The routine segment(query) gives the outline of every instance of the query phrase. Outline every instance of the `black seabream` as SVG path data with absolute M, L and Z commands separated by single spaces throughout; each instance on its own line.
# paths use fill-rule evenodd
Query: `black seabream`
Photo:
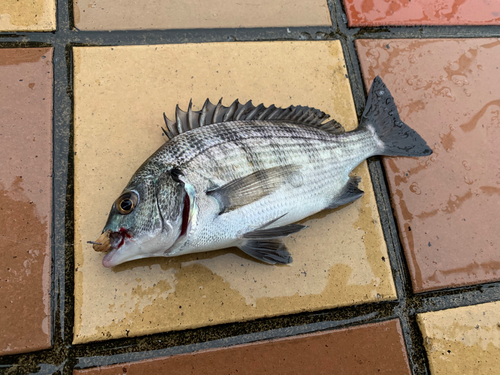
M 169 140 L 141 165 L 113 205 L 102 235 L 93 245 L 96 251 L 108 251 L 103 260 L 104 267 L 112 267 L 128 261 L 149 257 L 169 257 L 235 246 L 254 258 L 269 264 L 286 264 L 293 261 L 283 242 L 283 238 L 306 228 L 296 222 L 325 209 L 330 209 L 352 202 L 364 194 L 358 187 L 359 179 L 348 174 L 365 159 L 374 155 L 383 155 L 416 157 L 429 155 L 433 152 L 417 133 L 401 121 L 393 97 L 378 76 L 373 82 L 359 127 L 347 133 L 342 126 L 323 112 L 314 108 L 294 106 L 283 109 L 270 106 L 234 103 L 228 107 L 212 104 L 207 100 L 201 111 L 193 111 L 190 104 L 186 113 L 177 108 L 175 122 L 165 118 Z

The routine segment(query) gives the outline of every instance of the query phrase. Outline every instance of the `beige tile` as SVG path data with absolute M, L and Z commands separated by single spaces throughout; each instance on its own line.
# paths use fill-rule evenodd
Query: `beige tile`
M 0 0 L 0 31 L 51 31 L 56 29 L 56 4 L 55 0 Z
M 361 187 L 366 193 L 362 199 L 340 210 L 321 213 L 305 221 L 311 227 L 288 239 L 287 244 L 295 260 L 291 266 L 270 266 L 251 260 L 237 250 L 223 250 L 174 258 L 151 258 L 122 265 L 110 270 L 100 265 L 104 254 L 94 252 L 86 241 L 96 239 L 105 224 L 110 206 L 139 165 L 165 141 L 161 138 L 162 111 L 171 117 L 178 102 L 184 109 L 191 97 L 199 109 L 207 96 L 213 101 L 223 96 L 226 104 L 237 98 L 282 106 L 293 104 L 308 105 L 323 109 L 352 130 L 357 122 L 340 43 L 336 41 L 266 42 L 113 47 L 74 47 L 75 77 L 75 284 L 75 343 L 168 331 L 367 302 L 395 299 L 396 295 L 377 209 L 366 164 L 355 170 L 363 178 Z
M 241 2 L 225 0 L 210 1 L 200 0 L 183 1 L 179 0 L 142 0 L 140 5 L 134 0 L 73 0 L 75 27 L 81 30 L 116 30 L 139 29 L 168 29 L 266 27 L 321 26 L 331 26 L 331 19 L 326 0 L 310 0 L 306 1 L 292 0 L 256 0 L 248 2 Z
M 418 323 L 422 332 L 432 374 L 464 374 L 500 374 L 500 301 L 483 304 L 420 314 L 417 317 Z

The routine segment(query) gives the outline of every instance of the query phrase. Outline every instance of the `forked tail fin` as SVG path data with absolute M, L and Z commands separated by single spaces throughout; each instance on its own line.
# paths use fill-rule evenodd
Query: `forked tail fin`
M 426 156 L 432 154 L 432 151 L 423 138 L 415 131 L 401 121 L 393 97 L 380 77 L 377 76 L 372 83 L 364 112 L 361 118 L 360 125 L 361 128 L 367 128 L 373 133 L 380 147 L 380 151 L 376 154 L 392 156 Z

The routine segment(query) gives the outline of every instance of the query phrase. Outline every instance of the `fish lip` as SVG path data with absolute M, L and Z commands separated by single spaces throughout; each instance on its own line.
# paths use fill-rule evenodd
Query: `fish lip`
M 115 266 L 116 265 L 118 265 L 113 262 L 113 259 L 114 255 L 118 252 L 119 248 L 114 248 L 112 251 L 108 252 L 102 260 L 102 262 L 103 266 L 107 268 L 111 268 Z
M 113 267 L 121 263 L 113 262 L 113 258 L 117 258 L 115 256 L 120 250 L 125 243 L 129 241 L 133 241 L 129 230 L 122 227 L 117 231 L 112 231 L 109 236 L 111 240 L 110 242 L 110 246 L 112 250 L 106 254 L 102 261 L 103 266 L 107 268 Z

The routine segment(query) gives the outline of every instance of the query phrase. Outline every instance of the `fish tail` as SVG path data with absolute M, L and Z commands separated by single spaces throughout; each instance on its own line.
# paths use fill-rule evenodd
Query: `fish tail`
M 378 151 L 374 154 L 392 156 L 410 156 L 414 157 L 431 155 L 432 151 L 425 141 L 417 132 L 401 121 L 393 97 L 384 83 L 381 78 L 377 76 L 374 80 L 371 87 L 364 112 L 361 119 L 360 128 L 370 130 L 375 138 L 378 146 Z

